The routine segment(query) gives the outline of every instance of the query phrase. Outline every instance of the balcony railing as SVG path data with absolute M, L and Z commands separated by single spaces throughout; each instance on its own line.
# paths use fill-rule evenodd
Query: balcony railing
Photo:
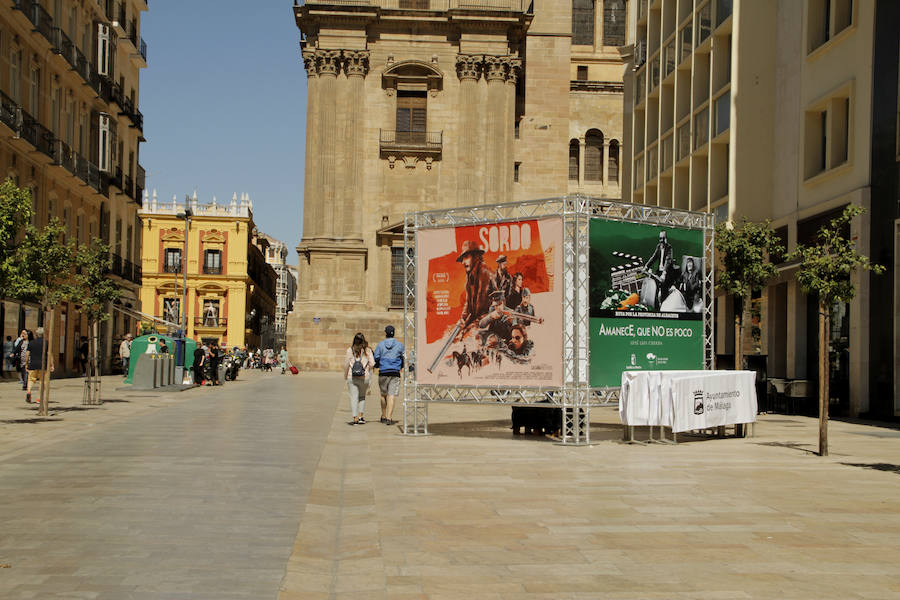
M 442 149 L 442 131 L 435 132 L 380 130 L 380 148 L 382 152 L 390 151 L 394 150 L 399 151 L 416 151 L 432 153 L 440 153 Z
M 34 31 L 41 33 L 46 39 L 52 43 L 51 34 L 52 36 L 53 21 L 49 14 L 37 0 L 13 0 L 13 8 L 22 11 L 34 27 Z
M 26 112 L 20 111 L 22 116 L 19 131 L 19 135 L 33 146 L 39 151 L 53 159 L 53 144 L 55 137 L 48 129 Z
M 77 154 L 73 151 L 71 147 L 62 140 L 57 139 L 53 141 L 54 148 L 53 165 L 61 166 L 74 175 L 76 171 Z
M 110 273 L 117 276 L 122 277 L 123 275 L 123 260 L 121 256 L 114 253 L 111 258 L 111 264 Z
M 78 154 L 76 161 L 76 175 L 89 186 L 98 191 L 101 189 L 101 178 L 99 168 L 90 161 L 79 155 Z
M 169 264 L 164 264 L 163 272 L 168 273 L 181 273 L 181 263 L 175 264 Z
M 146 41 L 141 37 L 138 49 L 139 53 L 143 59 L 146 64 L 147 61 L 147 56 L 148 50 Z
M 194 326 L 197 327 L 220 328 L 227 328 L 227 318 L 219 317 L 194 317 Z
M 384 9 L 403 10 L 426 10 L 435 11 L 458 10 L 502 11 L 523 12 L 528 8 L 532 0 L 305 0 L 301 0 L 298 4 L 315 5 L 329 5 L 375 7 Z
M 126 175 L 124 178 L 122 190 L 124 194 L 130 198 L 134 199 L 134 190 L 132 177 L 130 175 Z
M 132 281 L 140 286 L 142 283 L 142 267 L 135 263 L 133 271 L 133 276 Z
M 22 120 L 22 112 L 17 103 L 4 93 L 0 92 L 0 121 L 6 125 L 12 130 L 16 132 L 20 131 Z
M 222 275 L 222 269 L 221 265 L 217 266 L 203 265 L 203 273 L 211 275 Z

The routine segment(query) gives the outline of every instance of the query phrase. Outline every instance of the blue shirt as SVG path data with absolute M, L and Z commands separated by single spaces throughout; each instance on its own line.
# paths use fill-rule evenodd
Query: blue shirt
M 379 365 L 379 374 L 386 375 L 399 374 L 403 366 L 403 357 L 405 349 L 403 344 L 393 338 L 387 338 L 379 343 L 374 352 L 374 357 Z

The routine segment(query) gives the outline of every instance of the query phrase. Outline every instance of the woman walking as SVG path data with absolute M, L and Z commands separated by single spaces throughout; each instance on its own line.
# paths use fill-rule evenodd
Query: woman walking
M 375 363 L 373 354 L 363 334 L 358 332 L 354 337 L 352 345 L 346 351 L 345 372 L 350 400 L 351 412 L 354 419 L 348 425 L 365 424 L 364 409 L 367 389 Z

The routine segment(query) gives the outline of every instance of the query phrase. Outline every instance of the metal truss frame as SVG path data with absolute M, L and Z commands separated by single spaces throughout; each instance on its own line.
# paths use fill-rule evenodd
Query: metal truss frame
M 613 405 L 619 401 L 619 388 L 592 388 L 589 384 L 589 227 L 592 218 L 704 230 L 705 269 L 703 292 L 705 309 L 704 364 L 707 369 L 713 368 L 714 276 L 714 216 L 707 213 L 629 203 L 580 195 L 568 196 L 529 201 L 406 213 L 404 222 L 405 287 L 404 300 L 404 331 L 410 364 L 418 365 L 416 328 L 417 314 L 416 294 L 417 268 L 416 232 L 425 229 L 478 225 L 530 219 L 560 217 L 563 225 L 563 364 L 563 384 L 558 387 L 507 386 L 503 388 L 465 385 L 421 385 L 412 377 L 404 377 L 403 434 L 414 436 L 428 435 L 428 404 L 434 402 L 457 403 L 527 405 L 547 401 L 562 408 L 561 443 L 567 445 L 590 445 L 590 411 L 592 407 Z

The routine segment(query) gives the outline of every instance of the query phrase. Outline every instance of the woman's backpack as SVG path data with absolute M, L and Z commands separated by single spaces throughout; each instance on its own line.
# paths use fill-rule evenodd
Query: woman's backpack
M 351 367 L 351 375 L 355 377 L 365 377 L 365 368 L 362 363 L 359 357 L 357 357 Z

